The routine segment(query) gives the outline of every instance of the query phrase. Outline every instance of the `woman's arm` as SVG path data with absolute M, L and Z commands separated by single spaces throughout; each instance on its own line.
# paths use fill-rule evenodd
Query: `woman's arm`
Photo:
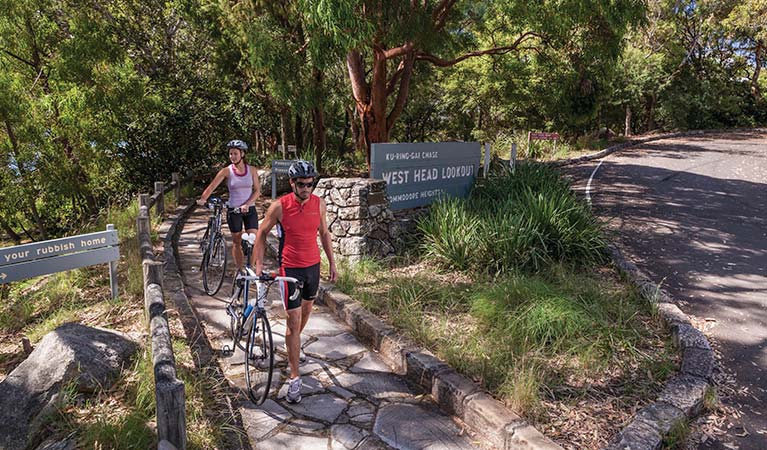
M 197 204 L 201 206 L 204 205 L 207 200 L 215 189 L 219 186 L 222 181 L 228 177 L 229 167 L 224 167 L 226 168 L 221 169 L 210 183 L 203 192 L 201 196 L 197 201 Z

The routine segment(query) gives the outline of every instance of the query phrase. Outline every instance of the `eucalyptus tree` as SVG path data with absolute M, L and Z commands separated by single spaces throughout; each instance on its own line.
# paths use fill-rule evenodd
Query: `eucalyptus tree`
M 310 50 L 335 49 L 344 53 L 356 109 L 362 123 L 368 151 L 371 143 L 388 141 L 392 129 L 404 110 L 410 92 L 415 66 L 424 63 L 439 67 L 449 67 L 470 59 L 485 55 L 498 56 L 539 51 L 552 46 L 565 46 L 580 40 L 575 46 L 584 51 L 570 53 L 579 72 L 585 76 L 587 67 L 580 60 L 593 54 L 586 43 L 591 40 L 598 51 L 609 49 L 616 55 L 622 35 L 630 24 L 641 17 L 643 6 L 640 0 L 569 0 L 549 2 L 499 1 L 464 1 L 450 0 L 430 1 L 396 0 L 385 2 L 362 0 L 331 0 L 320 2 L 302 0 Z
M 653 0 L 648 2 L 648 21 L 631 34 L 627 48 L 616 71 L 614 103 L 640 111 L 639 125 L 647 130 L 654 129 L 656 124 L 663 128 L 705 128 L 727 126 L 745 126 L 767 116 L 759 105 L 758 84 L 754 87 L 754 75 L 758 77 L 759 65 L 754 63 L 758 46 L 753 38 L 748 38 L 745 27 L 737 32 L 731 22 L 741 2 L 729 1 L 701 1 Z M 760 16 L 751 18 L 750 33 L 756 37 Z M 750 8 L 757 9 L 759 5 L 753 4 Z
M 307 48 L 309 44 L 305 30 L 305 20 L 299 1 L 272 2 L 251 1 L 235 4 L 212 2 L 206 6 L 215 13 L 222 27 L 219 37 L 222 52 L 226 52 L 231 70 L 236 71 L 244 83 L 255 89 L 262 102 L 277 110 L 280 118 L 280 136 L 284 152 L 289 140 L 291 116 L 296 117 L 295 136 L 297 143 L 301 144 L 303 132 L 303 116 L 306 112 L 311 116 L 312 143 L 317 165 L 321 169 L 322 154 L 327 145 L 326 116 L 326 106 L 332 89 L 326 80 L 336 60 L 331 52 L 308 53 Z
M 8 175 L 12 177 L 19 192 L 27 201 L 19 205 L 27 211 L 26 216 L 32 219 L 40 237 L 47 238 L 49 228 L 58 231 L 94 213 L 109 194 L 105 189 L 119 183 L 119 179 L 109 183 L 109 149 L 115 137 L 114 103 L 130 103 L 133 84 L 132 69 L 117 45 L 90 14 L 91 10 L 61 1 L 15 1 L 1 0 L 0 7 L 4 12 L 0 17 L 0 73 L 3 85 L 0 103 L 0 119 L 3 123 L 2 146 L 6 148 Z
M 753 69 L 749 77 L 752 94 L 757 101 L 761 101 L 760 77 L 762 68 L 767 65 L 767 0 L 737 0 L 739 1 L 720 2 L 718 6 L 725 8 L 726 16 L 722 21 L 722 25 L 740 51 L 748 52 L 751 63 Z

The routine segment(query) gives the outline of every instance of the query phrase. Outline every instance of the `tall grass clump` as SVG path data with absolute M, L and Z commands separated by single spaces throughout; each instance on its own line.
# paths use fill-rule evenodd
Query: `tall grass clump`
M 343 292 L 352 292 L 355 286 L 365 283 L 370 274 L 376 273 L 384 269 L 382 265 L 379 261 L 370 257 L 364 257 L 357 261 L 351 261 L 345 258 L 338 258 L 338 278 L 335 285 Z M 329 267 L 325 259 L 323 259 L 323 267 Z
M 421 247 L 426 256 L 445 268 L 482 270 L 497 274 L 520 269 L 537 272 L 557 263 L 564 263 L 575 267 L 593 265 L 603 261 L 604 242 L 599 224 L 588 208 L 571 193 L 568 183 L 561 179 L 555 169 L 541 164 L 523 163 L 513 173 L 502 171 L 478 182 L 468 199 L 443 199 L 432 206 L 430 213 L 418 223 L 424 237 Z
M 467 200 L 460 199 L 446 198 L 434 204 L 429 215 L 424 217 L 419 223 L 419 229 L 423 234 L 422 248 L 426 256 L 434 260 L 444 267 L 462 270 L 469 269 L 479 262 L 478 258 L 477 249 L 481 245 L 479 231 L 481 220 L 476 214 L 472 212 Z

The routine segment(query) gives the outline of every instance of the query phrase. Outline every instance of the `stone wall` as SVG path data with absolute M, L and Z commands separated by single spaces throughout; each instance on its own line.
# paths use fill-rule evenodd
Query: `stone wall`
M 403 240 L 403 225 L 397 221 L 389 207 L 385 181 L 365 178 L 326 178 L 319 181 L 314 193 L 324 199 L 327 205 L 327 218 L 336 254 L 356 262 L 363 256 L 384 257 L 392 255 L 401 247 Z

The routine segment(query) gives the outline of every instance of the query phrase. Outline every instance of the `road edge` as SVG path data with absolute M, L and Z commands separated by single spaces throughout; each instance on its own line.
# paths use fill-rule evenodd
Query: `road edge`
M 623 149 L 650 142 L 660 140 L 680 137 L 695 136 L 707 134 L 713 134 L 740 131 L 744 131 L 767 132 L 767 128 L 742 128 L 738 129 L 722 129 L 700 130 L 693 130 L 682 132 L 673 132 L 647 136 L 631 138 L 625 142 L 611 146 L 594 153 L 568 159 L 546 162 L 555 167 L 561 167 L 586 161 L 602 158 Z
M 642 408 L 633 418 L 611 441 L 603 450 L 640 450 L 661 448 L 666 437 L 677 427 L 686 424 L 702 412 L 708 392 L 711 387 L 711 378 L 715 363 L 715 355 L 705 335 L 693 325 L 689 318 L 675 303 L 671 296 L 637 267 L 634 263 L 625 258 L 619 248 L 613 244 L 609 244 L 607 251 L 620 273 L 637 289 L 641 296 L 656 308 L 659 316 L 671 333 L 674 344 L 683 357 L 679 373 L 667 381 L 664 389 L 654 402 Z

